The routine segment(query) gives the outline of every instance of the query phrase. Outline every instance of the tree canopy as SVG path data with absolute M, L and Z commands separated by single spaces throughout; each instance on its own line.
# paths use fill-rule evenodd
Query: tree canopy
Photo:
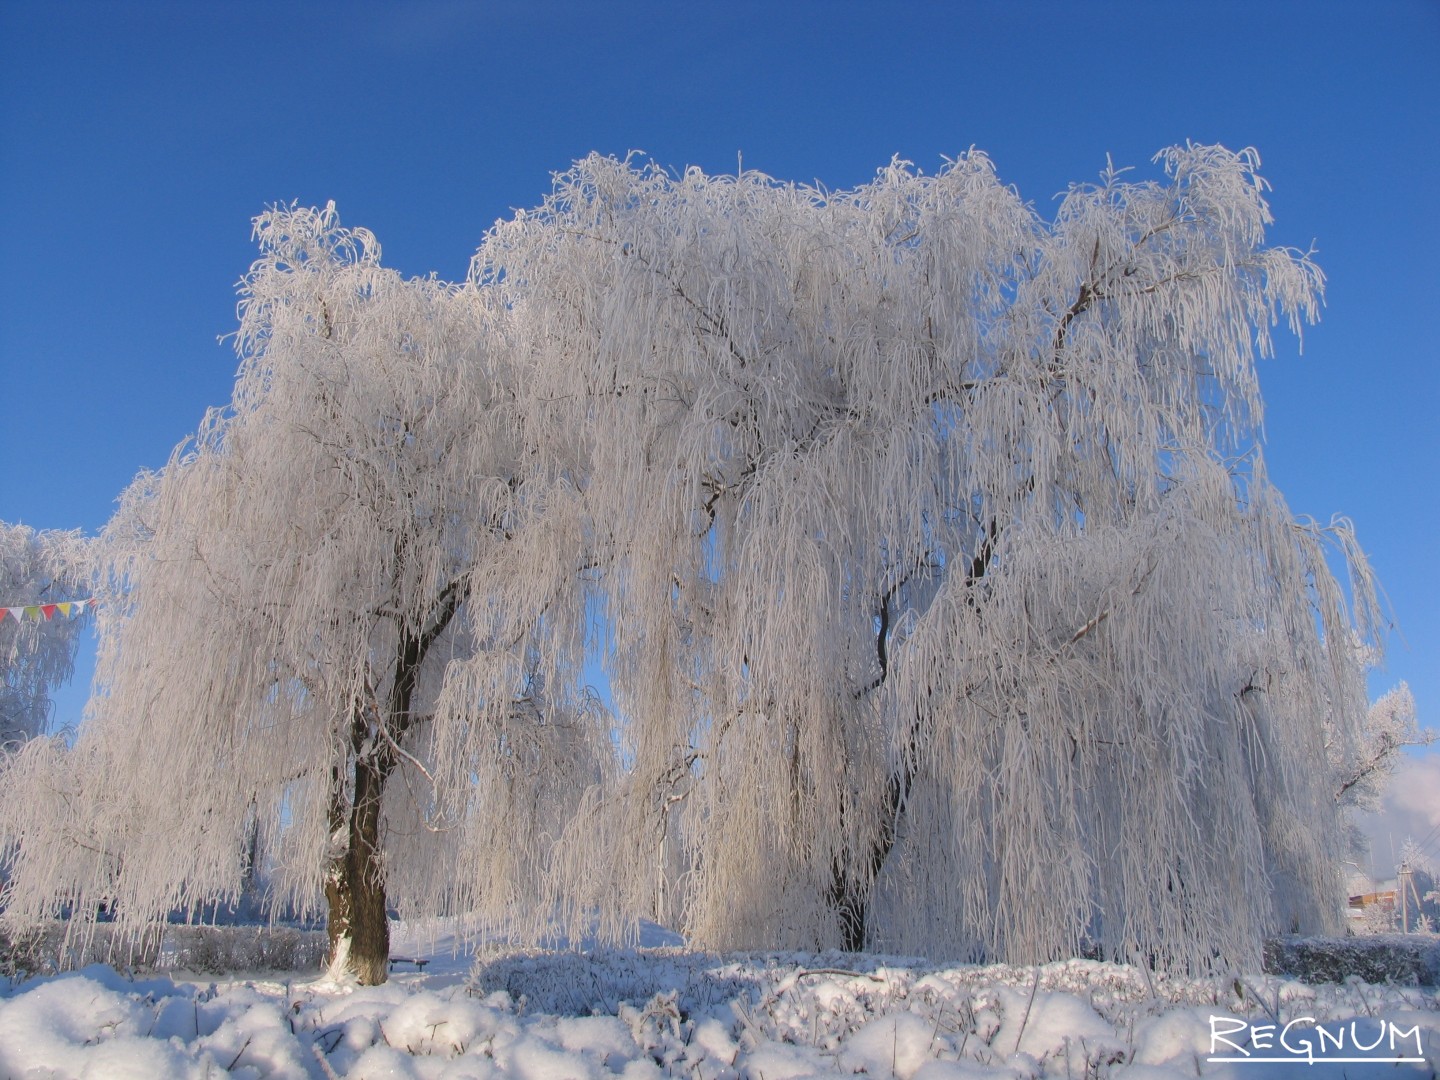
M 1111 167 L 1044 218 L 972 151 L 928 176 L 897 159 L 856 191 L 832 192 L 749 174 L 717 178 L 592 155 L 559 176 L 543 205 L 494 226 L 461 286 L 384 271 L 374 238 L 324 211 L 279 208 L 256 219 L 262 255 L 245 280 L 236 394 L 159 473 L 140 476 L 104 537 L 112 601 L 93 716 L 70 754 L 41 746 L 12 762 L 0 817 L 13 853 L 8 919 L 37 918 L 62 898 L 113 896 L 136 923 L 238 888 L 245 821 L 258 821 L 278 886 L 303 904 L 326 896 L 336 951 L 369 982 L 383 979 L 383 912 L 473 912 L 524 935 L 659 918 L 709 947 L 841 946 L 1032 961 L 1080 951 L 1195 969 L 1255 960 L 1264 931 L 1335 926 L 1340 888 L 1326 742 L 1354 743 L 1365 710 L 1363 663 L 1380 623 L 1371 579 L 1347 524 L 1297 521 L 1265 474 L 1256 365 L 1281 321 L 1296 333 L 1316 316 L 1324 278 L 1307 253 L 1263 245 L 1270 215 L 1255 153 L 1189 145 L 1159 154 L 1160 178 L 1136 183 Z M 25 808 L 22 781 L 64 767 L 77 779 L 60 826 Z M 599 662 L 614 708 L 585 687 Z

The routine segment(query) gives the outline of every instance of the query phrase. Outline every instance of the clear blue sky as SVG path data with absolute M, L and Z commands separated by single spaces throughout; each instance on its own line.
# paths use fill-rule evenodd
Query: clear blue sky
M 217 338 L 235 327 L 235 283 L 254 257 L 249 219 L 272 201 L 337 202 L 343 220 L 375 231 L 393 268 L 458 279 L 487 226 L 546 193 L 550 174 L 586 152 L 644 151 L 664 165 L 733 172 L 737 160 L 777 177 L 842 187 L 864 182 L 896 152 L 929 170 L 972 144 L 990 153 L 1004 178 L 1045 211 L 1069 182 L 1094 179 L 1106 160 L 1146 167 L 1156 149 L 1188 139 L 1258 147 L 1273 188 L 1274 242 L 1317 248 L 1331 284 L 1323 323 L 1265 367 L 1271 471 L 1299 514 L 1352 516 L 1387 589 L 1402 631 L 1376 688 L 1408 679 L 1425 720 L 1440 726 L 1440 421 L 1440 270 L 1440 1 L 1034 2 L 532 2 L 302 3 L 0 1 L 0 520 L 96 531 L 137 469 L 159 466 L 209 406 L 227 402 L 236 358 Z M 57 722 L 79 719 L 80 689 L 61 698 Z

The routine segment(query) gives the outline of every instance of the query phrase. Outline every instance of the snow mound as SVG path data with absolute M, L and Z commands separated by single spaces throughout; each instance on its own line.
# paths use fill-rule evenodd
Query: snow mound
M 1427 989 L 1349 983 L 1317 986 L 1262 975 L 1230 980 L 1173 980 L 1115 964 L 1075 961 L 1032 967 L 939 966 L 915 960 L 839 954 L 701 954 L 668 949 L 554 953 L 524 952 L 482 958 L 468 976 L 458 973 L 462 958 L 453 948 L 440 974 L 403 973 L 381 987 L 340 986 L 320 980 L 136 981 L 101 966 L 21 983 L 0 994 L 0 1075 L 8 1077 L 263 1077 L 327 1079 L 344 1076 L 542 1080 L 659 1080 L 800 1080 L 805 1077 L 861 1075 L 879 1080 L 1178 1080 L 1181 1076 L 1246 1080 L 1290 1074 L 1310 1080 L 1427 1077 L 1440 1054 L 1440 998 Z M 1215 1018 L 1246 1027 L 1255 1046 L 1289 1023 L 1292 1043 L 1317 1042 L 1317 1024 L 1364 1047 L 1398 1031 L 1414 1032 L 1400 1041 L 1420 1063 L 1275 1063 L 1256 1069 L 1215 1057 Z

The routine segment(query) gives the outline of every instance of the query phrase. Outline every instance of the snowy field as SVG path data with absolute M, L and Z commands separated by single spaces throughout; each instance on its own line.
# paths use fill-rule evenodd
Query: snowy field
M 1076 960 L 1031 968 L 938 966 L 920 961 L 849 955 L 757 954 L 713 956 L 668 949 L 466 955 L 444 934 L 400 932 L 394 953 L 431 959 L 422 973 L 407 964 L 382 988 L 337 985 L 313 974 L 133 978 L 101 966 L 13 985 L 0 1000 L 0 1077 L 287 1077 L 519 1078 L 523 1080 L 588 1080 L 612 1074 L 635 1080 L 674 1076 L 706 1080 L 777 1080 L 853 1074 L 909 1080 L 1129 1077 L 1144 1080 L 1184 1077 L 1433 1078 L 1440 1055 L 1440 997 L 1433 988 L 1306 984 L 1263 976 L 1224 981 L 1168 979 L 1118 965 Z M 1255 1060 L 1289 1056 L 1295 1063 Z

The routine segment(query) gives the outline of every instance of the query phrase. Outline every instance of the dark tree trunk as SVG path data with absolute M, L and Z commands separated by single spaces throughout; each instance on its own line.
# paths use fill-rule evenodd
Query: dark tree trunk
M 357 761 L 355 802 L 351 814 L 344 876 L 350 937 L 349 967 L 362 985 L 377 985 L 386 981 L 389 967 L 389 933 L 385 884 L 379 846 L 380 807 L 385 781 L 393 765 L 393 755 L 376 754 Z
M 389 769 L 381 754 L 372 750 L 365 754 L 353 753 L 353 796 L 347 801 L 345 780 L 338 770 L 332 778 L 331 835 L 343 837 L 344 847 L 335 853 L 328 869 L 325 887 L 328 910 L 327 929 L 332 963 L 345 948 L 343 967 L 363 985 L 378 985 L 388 978 L 389 939 L 384 878 L 379 845 L 380 803 Z M 352 750 L 363 746 L 367 723 L 358 712 L 352 721 Z
M 348 842 L 344 849 L 336 850 L 338 839 L 343 836 L 348 837 L 348 804 L 346 800 L 346 771 L 338 764 L 332 767 L 328 812 L 329 835 L 332 854 L 326 870 L 325 891 L 327 918 L 328 955 L 332 964 L 337 960 L 342 939 L 348 940 L 351 921 L 350 888 L 348 866 Z M 356 717 L 352 722 L 352 729 L 362 722 Z
M 342 938 L 347 938 L 350 925 L 349 887 L 346 878 L 345 858 L 332 859 L 327 871 L 324 890 L 327 908 L 328 961 L 333 964 L 337 957 L 337 950 Z
M 381 810 L 386 783 L 400 759 L 397 750 L 412 722 L 412 700 L 422 666 L 430 647 L 449 624 L 464 597 L 464 586 L 456 581 L 441 594 L 428 625 L 419 633 L 403 628 L 397 647 L 393 674 L 384 714 L 374 717 L 374 730 L 363 709 L 357 708 L 351 719 L 349 758 L 353 765 L 353 791 L 348 800 L 346 778 L 338 767 L 332 774 L 330 817 L 331 837 L 344 836 L 345 848 L 334 855 L 327 873 L 325 888 L 328 911 L 327 927 L 332 963 L 343 939 L 350 941 L 344 967 L 363 985 L 379 985 L 389 978 L 389 933 L 385 877 L 381 849 Z
M 260 852 L 259 848 L 260 824 L 255 802 L 252 800 L 245 847 L 242 855 L 243 865 L 241 888 L 244 902 L 258 904 L 260 879 Z
M 895 844 L 899 819 L 914 776 L 914 767 L 908 764 L 899 774 L 889 777 L 886 820 L 868 853 L 861 875 L 850 873 L 847 867 L 838 863 L 834 867 L 829 899 L 837 914 L 844 952 L 861 952 L 865 950 L 868 930 L 868 911 L 871 889 Z
M 918 769 L 921 716 L 913 717 L 901 749 L 899 769 L 888 777 L 885 817 L 869 851 L 865 854 L 858 874 L 838 861 L 834 863 L 828 899 L 837 916 L 844 950 L 851 952 L 864 952 L 868 930 L 868 913 L 871 891 L 896 842 L 900 825 Z M 974 588 L 988 572 L 998 537 L 997 523 L 992 519 L 969 567 L 966 578 L 967 604 L 975 607 L 980 602 Z M 857 696 L 869 693 L 885 683 L 889 669 L 888 640 L 891 626 L 890 601 L 897 587 L 881 600 L 877 616 L 876 652 L 878 675 Z

